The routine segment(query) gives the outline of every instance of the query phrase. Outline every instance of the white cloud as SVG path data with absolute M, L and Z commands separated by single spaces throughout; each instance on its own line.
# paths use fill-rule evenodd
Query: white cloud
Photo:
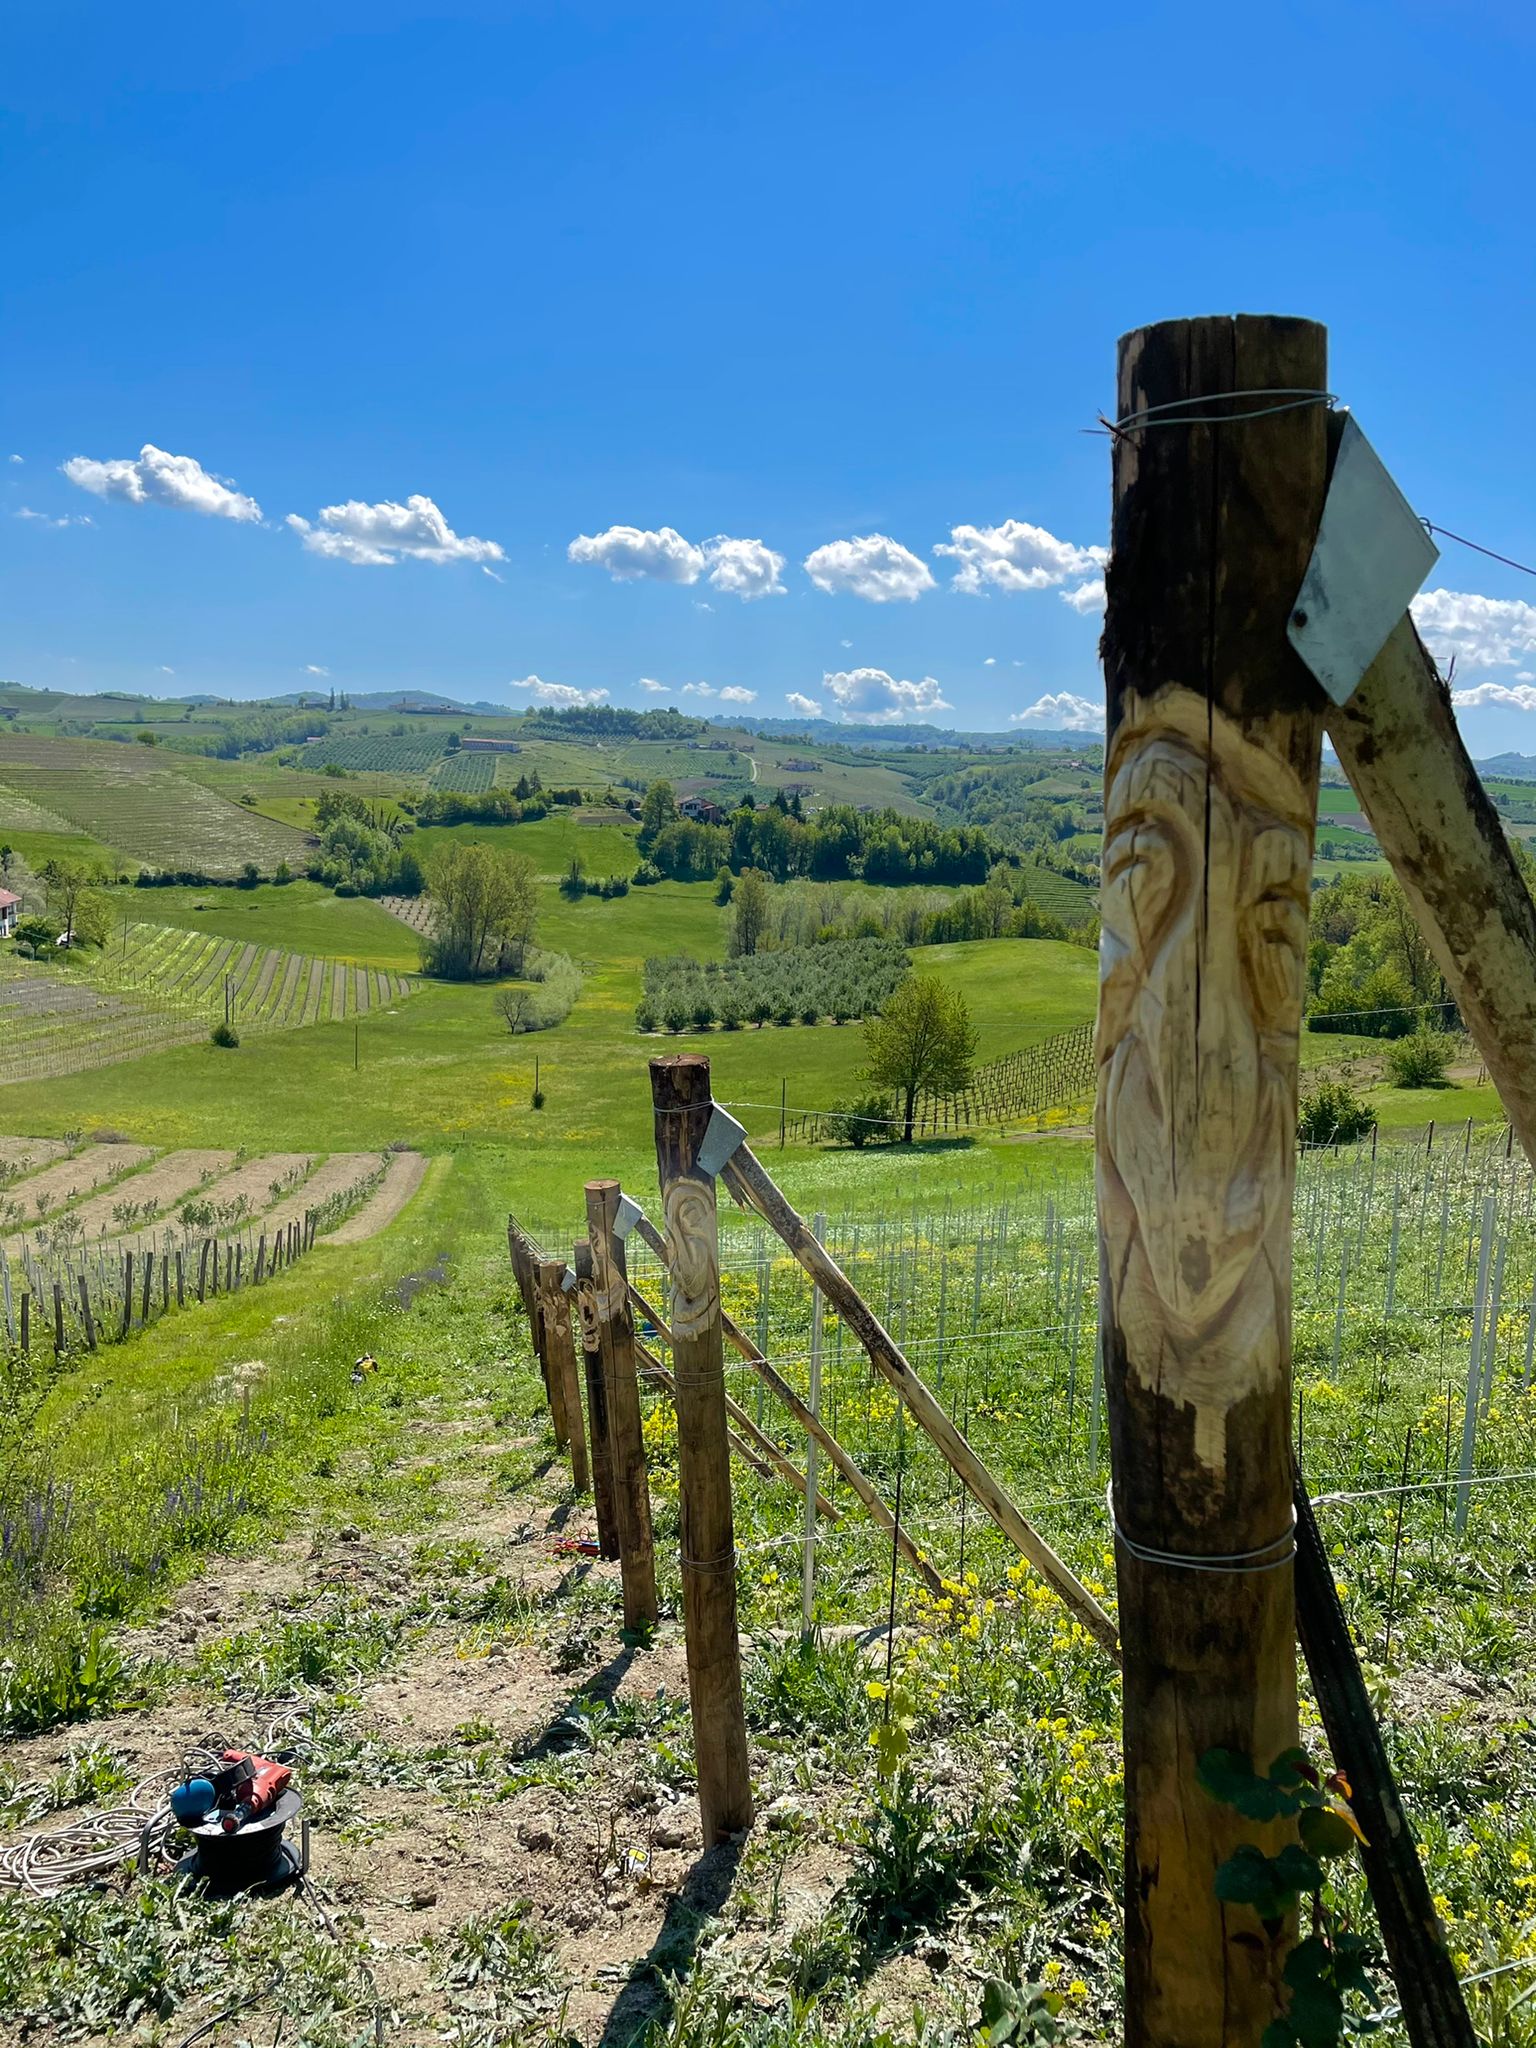
M 727 686 L 719 691 L 720 701 L 724 703 L 750 704 L 756 701 L 757 692 L 740 686 Z
M 320 509 L 318 527 L 296 514 L 287 515 L 286 524 L 301 537 L 306 550 L 361 566 L 393 565 L 406 557 L 434 563 L 504 561 L 504 549 L 496 542 L 455 534 L 432 498 L 413 493 L 403 505 L 393 500 L 370 504 L 354 500 Z
M 860 668 L 844 672 L 829 672 L 823 677 L 824 686 L 835 702 L 844 719 L 864 723 L 896 723 L 922 717 L 931 712 L 953 708 L 942 696 L 940 683 L 928 676 L 917 682 L 895 679 L 882 669 Z
M 785 565 L 785 558 L 760 540 L 717 536 L 704 543 L 704 552 L 709 564 L 707 580 L 715 590 L 748 601 L 787 593 L 779 575 Z
M 934 554 L 955 559 L 959 565 L 950 587 L 965 594 L 980 594 L 988 585 L 1009 593 L 1042 589 L 1091 574 L 1109 559 L 1103 547 L 1080 547 L 1057 538 L 1044 529 L 1011 518 L 996 526 L 957 525 L 951 529 L 951 542 L 935 546 Z
M 176 672 L 173 667 L 166 665 L 160 665 L 158 672 L 167 675 L 174 675 Z
M 1437 661 L 1444 667 L 1454 655 L 1460 666 L 1481 669 L 1503 666 L 1515 667 L 1536 650 L 1536 606 L 1521 601 L 1491 599 L 1476 594 L 1437 589 L 1419 594 L 1410 605 L 1416 625 Z
M 615 581 L 654 580 L 685 585 L 695 584 L 706 566 L 704 552 L 670 527 L 653 530 L 615 524 L 597 535 L 579 535 L 567 548 L 568 559 L 574 563 L 605 568 Z
M 710 614 L 714 613 L 714 607 L 708 602 L 704 600 L 694 600 L 692 608 L 701 613 Z
M 844 650 L 851 650 L 853 646 L 852 639 L 841 639 L 839 643 Z
M 88 514 L 52 516 L 35 510 L 27 506 L 20 506 L 13 515 L 28 522 L 35 522 L 54 529 L 61 529 L 73 526 L 92 526 L 95 522 Z
M 24 463 L 24 459 L 19 453 L 13 453 L 9 455 L 8 459 L 11 464 L 20 465 Z
M 786 559 L 760 540 L 719 535 L 697 545 L 672 528 L 645 529 L 619 524 L 593 535 L 580 535 L 568 545 L 567 556 L 573 563 L 603 567 L 615 581 L 651 580 L 687 586 L 704 577 L 715 590 L 748 601 L 786 593 L 779 578 Z M 712 609 L 704 601 L 699 601 L 700 610 Z
M 639 681 L 639 687 L 647 693 L 662 694 L 666 692 L 667 686 L 662 682 L 654 678 L 642 677 Z
M 1102 611 L 1106 600 L 1105 579 L 1101 576 L 1089 580 L 1071 589 L 1058 591 L 1060 600 L 1082 615 Z
M 1469 688 L 1452 692 L 1452 703 L 1458 709 L 1480 709 L 1500 707 L 1522 711 L 1536 710 L 1536 685 L 1518 682 L 1512 685 L 1486 682 Z
M 829 542 L 806 556 L 803 567 L 816 587 L 830 594 L 849 594 L 871 602 L 915 600 L 925 591 L 934 587 L 934 578 L 924 561 L 887 535 L 874 534 Z
M 507 686 L 510 692 L 530 695 L 538 701 L 559 708 L 578 708 L 596 705 L 607 700 L 609 692 L 605 689 L 582 689 L 569 685 L 543 681 L 534 673 L 527 677 L 511 681 Z
M 1520 682 L 1536 682 L 1536 672 L 1528 670 L 1521 670 L 1516 672 L 1515 681 Z
M 1103 733 L 1105 726 L 1105 713 L 1102 705 L 1071 693 L 1045 694 L 1025 710 L 1010 716 L 1010 722 L 1023 725 L 1037 725 L 1056 730 L 1085 733 Z
M 698 696 L 704 698 L 713 698 L 716 694 L 714 687 L 703 681 L 683 685 L 680 694 Z
M 785 700 L 792 710 L 806 717 L 821 718 L 823 710 L 821 702 L 801 693 L 791 692 L 786 694 Z
M 996 657 L 985 657 L 982 665 L 987 666 L 996 666 Z
M 75 455 L 61 465 L 62 473 L 73 483 L 99 497 L 139 504 L 155 502 L 242 522 L 259 522 L 262 510 L 256 500 L 206 470 L 193 457 L 173 455 L 146 442 L 137 458 L 94 459 Z
M 499 584 L 504 582 L 504 578 L 483 562 L 479 565 L 482 574 Z
M 328 666 L 310 663 L 305 665 L 305 672 L 313 676 L 324 678 L 329 677 L 330 671 Z

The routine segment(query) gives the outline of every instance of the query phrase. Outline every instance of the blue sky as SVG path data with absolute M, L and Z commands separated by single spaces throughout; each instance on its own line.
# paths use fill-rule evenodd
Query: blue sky
M 0 215 L 6 223 L 0 433 L 0 675 L 38 685 L 269 694 L 328 677 L 352 689 L 415 686 L 522 704 L 548 690 L 711 708 L 705 690 L 780 716 L 788 701 L 999 728 L 1049 695 L 1099 701 L 1094 549 L 1107 537 L 1107 444 L 1081 431 L 1110 400 L 1116 335 L 1156 317 L 1280 309 L 1330 324 L 1332 376 L 1421 514 L 1536 563 L 1529 378 L 1536 299 L 1528 203 L 1536 13 L 1516 5 L 1108 6 L 1057 13 L 1023 6 L 566 4 L 52 4 L 0 28 Z M 1536 583 L 1446 544 L 1425 624 L 1471 698 L 1462 715 L 1476 751 L 1536 747 Z

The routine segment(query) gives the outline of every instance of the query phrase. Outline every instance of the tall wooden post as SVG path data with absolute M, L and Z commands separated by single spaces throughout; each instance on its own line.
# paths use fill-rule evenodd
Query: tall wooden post
M 559 1415 L 567 1434 L 573 1481 L 577 1493 L 589 1491 L 590 1481 L 580 1391 L 571 1324 L 571 1302 L 563 1285 L 566 1269 L 562 1260 L 539 1261 L 537 1279 L 549 1380 L 552 1393 L 558 1383 L 560 1399 Z
M 1304 320 L 1222 317 L 1163 323 L 1124 336 L 1119 353 L 1113 537 L 1103 649 L 1108 702 L 1096 1137 L 1105 1380 L 1111 1426 L 1124 1687 L 1127 2048 L 1254 2048 L 1276 2011 L 1277 1958 L 1252 1911 L 1217 1901 L 1215 1871 L 1243 1839 L 1278 1849 L 1284 1830 L 1258 1828 L 1205 1795 L 1194 1775 L 1201 1757 L 1218 1746 L 1248 1755 L 1262 1771 L 1297 1738 L 1290 1393 L 1291 1213 L 1298 1051 L 1323 698 L 1285 634 L 1310 556 L 1326 489 L 1326 331 Z
M 573 1297 L 581 1337 L 590 1441 L 590 1461 L 600 1554 L 611 1561 L 620 1556 L 616 1508 L 614 1500 L 607 1395 L 601 1356 L 590 1242 L 583 1238 L 573 1245 L 573 1268 L 577 1282 Z
M 620 1189 L 617 1181 L 601 1180 L 586 1183 L 586 1200 L 598 1328 L 605 1385 L 615 1503 L 619 1531 L 625 1629 L 638 1630 L 654 1626 L 658 1617 L 653 1537 L 636 1368 L 633 1318 L 628 1298 L 626 1253 L 616 1228 Z
M 687 1055 L 650 1061 L 658 1167 L 666 1228 L 679 1443 L 680 1542 L 688 1675 L 705 1847 L 752 1823 L 753 1807 L 748 1765 L 737 1618 L 734 1535 L 724 1381 L 715 1179 L 698 1166 L 698 1155 L 711 1117 L 710 1063 L 699 1055 Z

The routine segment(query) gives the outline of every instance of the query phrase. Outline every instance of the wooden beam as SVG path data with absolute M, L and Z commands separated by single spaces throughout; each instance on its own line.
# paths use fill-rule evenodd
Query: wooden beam
M 585 1191 L 598 1325 L 605 1381 L 620 1548 L 625 1628 L 632 1631 L 653 1627 L 658 1619 L 653 1532 L 636 1368 L 634 1327 L 628 1299 L 625 1246 L 616 1229 L 620 1187 L 615 1180 L 588 1181 Z
M 736 1564 L 724 1387 L 715 1182 L 697 1161 L 712 1110 L 709 1061 L 695 1055 L 650 1061 L 657 1159 L 666 1225 L 679 1440 L 680 1541 L 688 1674 L 704 1846 L 708 1848 L 753 1820 L 737 1623 Z
M 1262 1771 L 1297 1740 L 1290 1419 L 1291 1217 L 1299 1043 L 1323 696 L 1285 636 L 1317 531 L 1327 479 L 1325 408 L 1326 334 L 1298 319 L 1221 317 L 1163 323 L 1125 335 L 1119 349 L 1113 536 L 1103 649 L 1108 705 L 1096 1140 L 1105 1390 L 1112 1438 L 1120 1626 L 1124 1659 L 1126 2048 L 1254 2048 L 1278 2012 L 1275 1985 L 1289 1930 L 1272 1942 L 1252 1911 L 1217 1900 L 1215 1871 L 1243 1840 L 1278 1849 L 1288 1830 L 1256 1827 L 1200 1789 L 1196 1767 L 1216 1747 L 1247 1755 Z
M 1536 906 L 1514 860 L 1504 828 L 1466 751 L 1445 683 L 1406 614 L 1346 705 L 1327 707 L 1328 734 L 1474 1039 L 1530 1161 L 1536 1161 L 1536 965 Z
M 803 1500 L 807 1490 L 807 1479 L 782 1449 L 728 1393 L 725 1397 L 727 1413 L 742 1434 L 766 1463 L 768 1477 L 775 1473 L 795 1489 Z M 652 1323 L 664 1341 L 671 1347 L 673 1340 L 671 1331 L 643 1294 L 630 1282 L 629 1291 L 631 1300 Z M 818 1515 L 834 1522 L 840 1520 L 839 1512 L 818 1490 L 816 1496 Z M 722 1310 L 722 1335 L 725 1318 Z
M 898 1526 L 883 1498 L 834 1435 L 723 1309 L 722 1326 L 724 1337 L 743 1356 L 798 1423 L 825 1449 L 831 1461 L 875 1523 L 894 1539 L 901 1553 L 936 1597 L 942 1597 L 946 1588 L 941 1575 L 902 1527 Z M 665 1261 L 664 1242 L 652 1223 L 642 1215 L 634 1227 L 645 1243 Z
M 581 1334 L 584 1372 L 586 1382 L 592 1480 L 600 1553 L 605 1559 L 616 1560 L 620 1557 L 617 1511 L 614 1495 L 606 1383 L 603 1371 L 590 1242 L 584 1238 L 573 1245 L 573 1266 L 577 1281 L 574 1298 L 578 1326 Z
M 563 1284 L 566 1268 L 561 1260 L 541 1260 L 536 1268 L 544 1348 L 553 1410 L 557 1386 L 559 1391 L 559 1408 L 555 1411 L 557 1443 L 562 1423 L 566 1432 L 575 1490 L 584 1494 L 591 1486 L 571 1319 L 571 1303 Z
M 857 1291 L 771 1179 L 749 1148 L 743 1143 L 724 1166 L 722 1176 L 735 1198 L 768 1222 L 827 1297 L 848 1329 L 859 1339 L 874 1364 L 979 1503 L 1090 1632 L 1113 1655 L 1117 1646 L 1115 1626 L 1099 1604 L 1020 1512 L 1004 1488 L 976 1454 Z

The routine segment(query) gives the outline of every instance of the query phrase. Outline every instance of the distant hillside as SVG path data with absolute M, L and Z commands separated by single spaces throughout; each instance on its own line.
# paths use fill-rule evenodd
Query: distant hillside
M 1536 780 L 1536 756 L 1526 756 L 1516 752 L 1507 752 L 1498 756 L 1479 761 L 1474 764 L 1484 779 L 1490 776 L 1526 780 Z

